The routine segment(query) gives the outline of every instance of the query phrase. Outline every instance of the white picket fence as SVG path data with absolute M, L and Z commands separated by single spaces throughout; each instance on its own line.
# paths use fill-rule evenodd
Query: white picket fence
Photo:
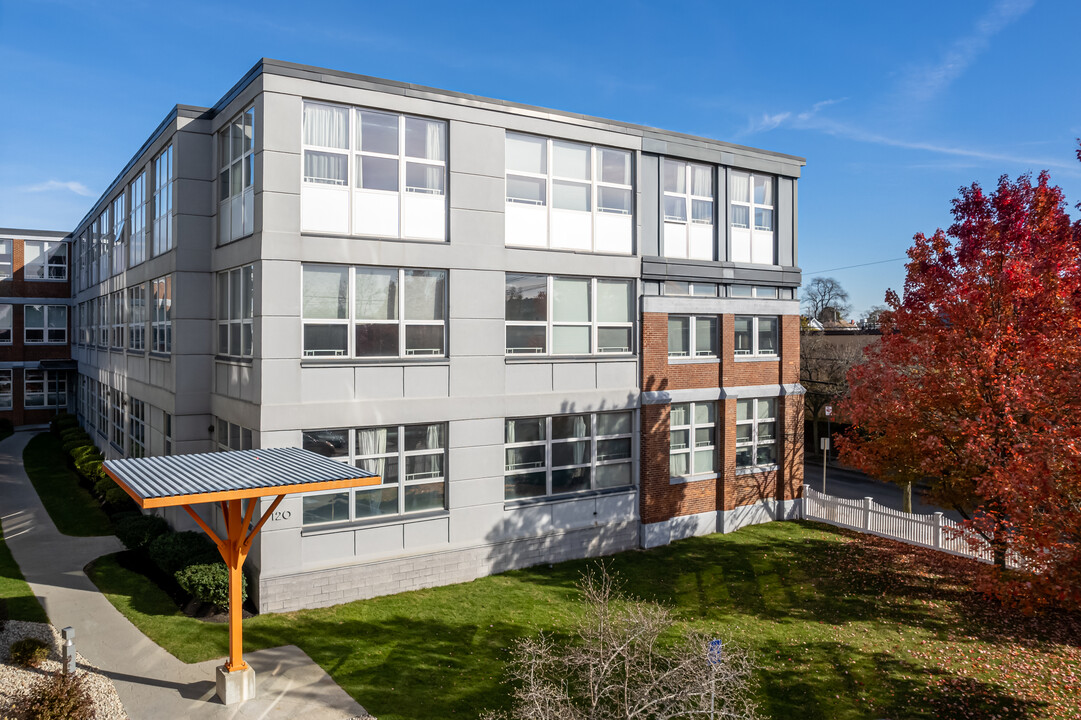
M 904 542 L 990 563 L 993 559 L 991 547 L 981 538 L 976 549 L 969 543 L 960 525 L 939 512 L 928 514 L 905 513 L 891 509 L 877 503 L 870 497 L 859 499 L 841 498 L 818 492 L 805 485 L 802 505 L 804 518 Z M 1017 566 L 1016 558 L 1007 557 L 1008 565 Z

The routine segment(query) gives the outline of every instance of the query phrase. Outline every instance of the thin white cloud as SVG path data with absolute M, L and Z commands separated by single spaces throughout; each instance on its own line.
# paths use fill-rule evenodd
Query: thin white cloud
M 980 54 L 987 49 L 992 38 L 1027 12 L 1036 0 L 999 0 L 976 24 L 972 32 L 954 41 L 936 63 L 919 67 L 910 72 L 901 85 L 902 94 L 910 101 L 921 103 L 929 101 L 942 92 L 968 69 Z
M 60 190 L 66 190 L 81 196 L 88 197 L 93 197 L 94 193 L 89 190 L 84 184 L 76 181 L 66 181 L 50 180 L 45 182 L 19 188 L 25 192 L 50 192 Z

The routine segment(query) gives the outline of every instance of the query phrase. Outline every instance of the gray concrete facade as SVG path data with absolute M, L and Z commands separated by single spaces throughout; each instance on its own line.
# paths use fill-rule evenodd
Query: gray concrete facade
M 223 422 L 250 432 L 252 447 L 304 446 L 306 432 L 343 430 L 351 447 L 341 459 L 348 461 L 360 451 L 357 429 L 439 423 L 445 428 L 443 508 L 305 524 L 305 498 L 287 497 L 264 528 L 249 559 L 261 610 L 282 611 L 464 580 L 534 563 L 615 552 L 640 544 L 637 483 L 513 501 L 505 496 L 506 419 L 625 411 L 631 413 L 631 477 L 638 477 L 641 331 L 636 321 L 630 353 L 507 355 L 506 276 L 512 274 L 628 280 L 633 284 L 636 315 L 642 308 L 645 281 L 675 279 L 797 287 L 795 189 L 803 159 L 649 128 L 263 59 L 212 109 L 176 107 L 72 235 L 78 239 L 90 230 L 95 219 L 170 143 L 174 149 L 172 173 L 174 248 L 93 284 L 75 282 L 74 306 L 165 276 L 173 277 L 171 353 L 100 347 L 94 341 L 73 344 L 80 375 L 147 404 L 145 453 L 176 452 L 205 452 L 231 443 L 220 435 Z M 352 118 L 369 109 L 393 117 L 439 120 L 445 129 L 445 238 L 428 240 L 306 229 L 316 200 L 331 192 L 306 180 L 305 101 L 345 108 Z M 517 247 L 507 233 L 507 132 L 630 152 L 633 173 L 633 208 L 630 252 L 612 253 Z M 445 270 L 444 353 L 380 359 L 305 354 L 304 268 L 335 267 Z M 696 261 L 661 258 L 660 165 L 664 156 L 710 164 L 719 179 L 731 168 L 770 174 L 776 185 L 775 265 L 731 263 L 725 220 L 727 183 L 718 182 L 714 260 Z M 251 353 L 221 353 L 218 344 L 218 273 L 252 267 Z M 223 188 L 221 133 L 249 109 L 253 111 L 250 196 Z M 360 196 L 353 185 L 363 147 L 348 149 L 350 223 L 358 224 Z M 114 445 L 105 433 L 101 444 L 112 457 L 131 453 L 133 440 Z M 85 420 L 98 415 L 84 390 L 79 409 Z M 242 213 L 241 231 L 229 230 L 224 213 Z M 178 528 L 190 525 L 180 514 L 167 516 Z M 398 187 L 401 209 L 414 199 Z M 791 303 L 779 302 L 773 313 L 789 313 Z

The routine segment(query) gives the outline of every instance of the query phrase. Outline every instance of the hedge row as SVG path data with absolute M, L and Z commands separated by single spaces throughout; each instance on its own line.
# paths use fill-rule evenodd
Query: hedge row
M 103 457 L 90 435 L 80 428 L 74 415 L 63 413 L 56 416 L 50 424 L 51 431 L 60 437 L 63 447 L 82 484 L 89 488 L 112 519 L 117 536 L 129 550 L 143 552 L 166 573 L 173 576 L 180 587 L 196 600 L 223 608 L 228 605 L 228 570 L 213 543 L 201 532 L 174 532 L 163 518 L 151 515 L 143 515 L 127 493 L 105 474 L 102 467 Z M 247 598 L 247 579 L 244 578 L 242 594 Z

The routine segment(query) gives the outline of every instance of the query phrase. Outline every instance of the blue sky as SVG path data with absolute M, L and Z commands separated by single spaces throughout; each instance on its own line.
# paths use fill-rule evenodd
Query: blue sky
M 1081 136 L 1081 44 L 1077 41 L 1081 4 L 1072 0 L 856 2 L 548 2 L 540 5 L 503 2 L 444 3 L 326 2 L 319 3 L 97 2 L 90 0 L 0 1 L 0 227 L 71 229 L 175 103 L 210 106 L 263 56 L 650 125 L 807 157 L 799 198 L 800 258 L 806 281 L 817 274 L 833 275 L 850 291 L 857 314 L 904 284 L 902 259 L 914 233 L 949 225 L 949 202 L 964 183 L 994 184 L 1000 175 L 1049 169 L 1071 203 L 1081 202 L 1081 164 L 1074 159 L 1075 138 Z

